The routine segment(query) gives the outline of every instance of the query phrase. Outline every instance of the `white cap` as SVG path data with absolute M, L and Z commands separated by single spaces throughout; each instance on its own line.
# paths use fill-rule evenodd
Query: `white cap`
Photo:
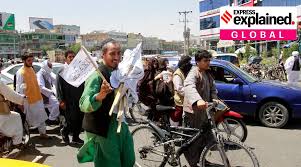
M 299 56 L 299 52 L 297 51 L 293 51 L 292 54 L 292 56 Z

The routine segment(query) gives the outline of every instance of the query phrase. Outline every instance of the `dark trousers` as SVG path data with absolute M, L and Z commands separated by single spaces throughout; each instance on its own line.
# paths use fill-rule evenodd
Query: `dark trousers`
M 185 151 L 184 150 L 184 155 L 187 161 L 191 167 L 195 167 L 199 166 L 197 164 L 199 163 L 201 154 L 205 146 L 209 143 L 213 141 L 212 137 L 213 137 L 211 132 L 209 128 L 208 129 L 208 124 L 207 117 L 205 111 L 198 111 L 193 114 L 185 112 L 185 118 L 187 118 L 187 126 L 194 128 L 203 129 L 204 131 L 201 138 L 200 138 L 196 141 Z
M 65 110 L 64 116 L 66 120 L 66 122 L 63 128 L 63 132 L 64 134 L 68 134 L 72 133 L 73 137 L 74 138 L 78 138 L 80 133 L 82 129 L 82 125 L 84 114 L 85 113 L 81 112 L 79 108 L 71 107 L 67 107 L 66 112 Z

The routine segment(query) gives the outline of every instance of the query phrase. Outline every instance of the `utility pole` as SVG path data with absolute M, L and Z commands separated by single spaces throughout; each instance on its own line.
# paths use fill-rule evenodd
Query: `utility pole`
M 190 31 L 187 31 L 187 25 L 188 21 L 187 18 L 187 14 L 192 13 L 192 11 L 182 11 L 184 12 L 179 12 L 180 16 L 181 15 L 183 14 L 184 16 L 184 20 L 180 20 L 180 22 L 184 22 L 184 30 L 183 34 L 184 38 L 184 54 L 185 56 L 188 55 L 188 46 L 189 48 L 187 40 L 188 39 L 190 35 Z

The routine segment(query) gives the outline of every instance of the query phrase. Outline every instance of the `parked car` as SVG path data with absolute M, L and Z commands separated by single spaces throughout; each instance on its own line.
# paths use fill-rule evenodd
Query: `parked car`
M 212 74 L 215 79 L 216 85 L 218 92 L 218 96 L 228 104 L 231 109 L 244 115 L 248 115 L 260 120 L 261 123 L 266 126 L 276 128 L 280 128 L 286 125 L 289 119 L 294 118 L 301 118 L 301 87 L 295 86 L 290 86 L 285 83 L 274 81 L 265 81 L 259 80 L 227 61 L 213 59 L 210 66 Z
M 0 74 L 0 79 L 3 83 L 7 85 L 12 89 L 13 89 L 13 80 L 2 74 Z
M 22 63 L 20 64 L 16 64 L 8 67 L 4 69 L 3 69 L 1 73 L 5 76 L 13 80 L 14 78 L 14 76 L 17 72 L 23 65 Z M 55 76 L 64 65 L 61 63 L 52 63 L 53 65 L 53 71 L 52 75 Z M 41 65 L 43 64 L 35 62 L 33 64 L 34 71 L 37 72 L 41 69 Z
M 237 54 L 233 53 L 218 53 L 213 56 L 213 57 L 217 59 L 222 60 L 228 61 L 234 64 L 239 67 L 240 66 L 239 61 Z

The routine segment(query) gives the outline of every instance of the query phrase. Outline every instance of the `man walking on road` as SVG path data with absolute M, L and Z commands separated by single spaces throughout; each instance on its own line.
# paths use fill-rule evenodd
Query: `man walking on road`
M 44 139 L 48 139 L 49 137 L 46 133 L 46 126 L 45 122 L 48 118 L 44 107 L 43 100 L 35 72 L 33 69 L 32 64 L 34 59 L 32 54 L 28 53 L 24 53 L 26 54 L 22 56 L 23 63 L 24 61 L 24 66 L 17 71 L 16 76 L 16 91 L 21 94 L 26 95 L 28 100 L 28 105 L 25 106 L 26 119 L 28 122 L 30 126 L 37 127 L 39 131 L 40 135 L 40 137 Z
M 46 60 L 42 62 L 42 67 L 38 73 L 37 74 L 38 81 L 41 91 L 45 107 L 48 108 L 49 112 L 49 119 L 45 122 L 50 125 L 54 124 L 58 124 L 58 122 L 57 120 L 60 113 L 59 108 L 59 103 L 52 89 L 52 88 L 55 83 L 55 78 L 51 76 L 52 69 L 52 65 L 50 61 L 48 60 Z
M 300 79 L 300 65 L 301 61 L 299 56 L 299 52 L 297 51 L 293 51 L 291 56 L 287 59 L 284 66 L 287 73 L 287 76 L 288 84 L 295 85 L 297 85 Z
M 78 87 L 78 88 L 71 85 L 64 80 L 60 75 L 63 71 L 63 69 L 58 73 L 57 78 L 57 83 L 56 87 L 57 91 L 57 95 L 60 105 L 61 109 L 64 110 L 65 120 L 66 118 L 66 123 L 60 132 L 61 132 L 62 138 L 65 143 L 68 144 L 70 143 L 69 134 L 72 133 L 73 135 L 72 142 L 78 144 L 83 144 L 84 142 L 79 137 L 79 135 L 81 131 L 82 126 L 83 114 L 80 110 L 79 105 L 79 100 L 81 96 L 84 89 L 84 83 Z M 67 51 L 65 54 L 66 63 L 65 64 L 65 68 L 70 64 L 75 56 L 75 53 L 72 51 Z
M 123 121 L 121 128 L 121 132 L 117 133 L 118 122 L 116 119 L 118 114 L 113 113 L 112 117 L 108 115 L 113 103 L 115 96 L 109 82 L 112 71 L 117 68 L 121 58 L 121 49 L 120 44 L 113 40 L 106 40 L 103 44 L 102 50 L 103 62 L 100 63 L 99 68 L 100 72 L 103 74 L 107 81 L 103 81 L 96 71 L 86 82 L 84 92 L 80 100 L 80 107 L 85 114 L 83 123 L 83 127 L 86 132 L 86 137 L 84 146 L 79 151 L 77 158 L 80 163 L 89 162 L 94 162 L 95 167 L 133 167 L 135 159 L 132 136 L 127 125 Z
M 190 71 L 184 83 L 184 101 L 183 110 L 184 110 L 188 120 L 188 125 L 193 128 L 197 128 L 199 129 L 203 128 L 205 130 L 204 134 L 204 138 L 201 138 L 197 141 L 189 148 L 184 152 L 185 157 L 191 167 L 197 167 L 200 159 L 200 155 L 207 142 L 211 140 L 212 136 L 210 130 L 205 131 L 208 124 L 207 116 L 205 111 L 208 105 L 208 102 L 212 102 L 213 100 L 217 99 L 217 91 L 215 85 L 214 80 L 208 71 L 210 66 L 210 61 L 212 57 L 210 53 L 205 50 L 200 50 L 202 51 L 197 51 L 195 55 L 195 59 L 197 66 Z

